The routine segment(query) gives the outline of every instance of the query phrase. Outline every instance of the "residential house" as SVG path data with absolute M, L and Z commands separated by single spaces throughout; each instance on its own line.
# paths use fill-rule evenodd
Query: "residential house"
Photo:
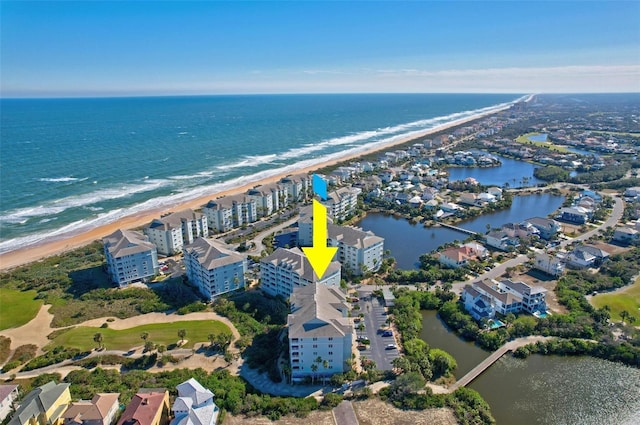
M 590 216 L 590 211 L 582 207 L 564 207 L 561 208 L 557 217 L 558 218 L 564 221 L 579 224 L 585 224 L 588 220 Z
M 533 268 L 544 272 L 555 277 L 561 276 L 564 272 L 565 266 L 563 259 L 557 256 L 553 255 L 543 252 L 537 252 L 534 258 Z
M 352 348 L 354 341 L 354 327 L 348 315 L 349 308 L 345 296 L 338 286 L 329 287 L 315 282 L 303 287 L 295 287 L 291 295 L 291 312 L 287 319 L 290 359 L 293 382 L 306 377 L 326 376 L 349 371 L 352 357 Z
M 159 219 L 155 219 L 144 229 L 144 233 L 149 237 L 149 241 L 153 243 L 157 248 L 158 253 L 164 255 L 173 255 L 181 251 L 183 246 L 192 243 L 196 237 L 205 237 L 209 236 L 207 218 L 204 214 L 188 209 L 163 216 Z
M 534 217 L 529 219 L 525 220 L 525 223 L 528 223 L 538 229 L 540 237 L 547 240 L 553 239 L 561 230 L 561 225 L 555 220 L 547 218 L 539 217 Z
M 625 197 L 634 198 L 639 197 L 640 195 L 640 187 L 630 187 L 625 190 L 624 195 Z
M 526 222 L 521 223 L 507 223 L 502 226 L 501 230 L 505 232 L 509 237 L 516 238 L 539 237 L 539 230 L 534 226 Z
M 512 248 L 519 246 L 520 242 L 518 237 L 511 236 L 503 230 L 493 230 L 488 233 L 485 237 L 486 244 L 490 246 L 504 251 L 508 251 Z
M 274 296 L 280 295 L 288 299 L 293 291 L 294 288 L 308 285 L 315 282 L 321 283 L 327 286 L 339 286 L 341 277 L 341 266 L 339 262 L 335 261 L 330 263 L 322 278 L 318 278 L 315 272 L 311 266 L 307 257 L 299 248 L 278 248 L 271 254 L 261 259 L 260 263 L 261 281 L 261 288 L 266 292 Z
M 4 421 L 4 420 L 13 410 L 15 400 L 19 397 L 18 389 L 18 385 L 0 385 L 0 422 Z
M 205 388 L 194 378 L 191 378 L 177 386 L 178 397 L 175 400 L 172 409 L 174 417 L 170 425 L 216 425 L 220 410 L 213 400 L 214 395 L 210 390 Z
M 425 188 L 422 194 L 422 199 L 426 201 L 434 200 L 438 194 L 439 192 L 436 188 L 432 187 L 429 187 Z
M 478 291 L 470 285 L 465 285 L 462 292 L 461 297 L 464 303 L 465 308 L 476 320 L 489 319 L 495 317 L 495 311 L 491 303 L 491 299 L 486 295 Z
M 505 279 L 501 281 L 487 280 L 473 283 L 468 290 L 469 284 L 464 288 L 462 298 L 468 311 L 473 314 L 476 319 L 484 317 L 489 318 L 493 317 L 491 311 L 505 315 L 509 313 L 518 313 L 524 311 L 532 314 L 538 312 L 546 312 L 546 289 L 538 286 L 531 287 L 523 282 Z M 477 302 L 482 300 L 482 304 Z
M 184 263 L 189 281 L 197 287 L 202 295 L 209 300 L 213 300 L 220 295 L 229 292 L 245 287 L 245 280 L 244 275 L 247 269 L 246 258 L 240 254 L 230 250 L 222 242 L 200 238 L 184 247 Z
M 628 227 L 619 227 L 614 230 L 613 241 L 614 241 L 626 244 L 634 242 L 640 240 L 640 232 L 634 228 Z
M 154 277 L 159 272 L 159 266 L 156 246 L 150 242 L 148 237 L 138 232 L 129 230 L 118 230 L 103 239 L 103 247 L 107 266 L 107 270 L 112 282 L 116 283 L 120 287 L 125 287 L 134 282 L 145 282 Z
M 24 397 L 9 423 L 9 425 L 62 425 L 64 420 L 63 415 L 71 401 L 71 396 L 69 390 L 70 384 L 66 383 L 57 384 L 51 381 L 33 390 Z
M 98 393 L 89 401 L 81 400 L 70 404 L 63 416 L 64 420 L 64 425 L 111 425 L 115 420 L 119 405 L 118 400 L 120 393 Z
M 502 196 L 503 192 L 501 188 L 497 187 L 491 187 L 487 189 L 487 193 L 488 193 L 494 196 L 498 201 L 502 199 Z
M 468 265 L 469 261 L 480 260 L 486 251 L 481 245 L 477 244 L 479 247 L 464 245 L 459 247 L 453 247 L 445 249 L 438 254 L 439 262 L 446 267 L 457 268 Z M 483 249 L 479 251 L 479 248 Z
M 473 206 L 479 206 L 480 202 L 477 194 L 466 192 L 468 193 L 463 193 L 460 195 L 459 202 L 461 204 Z
M 328 224 L 328 246 L 339 247 L 334 259 L 340 262 L 344 268 L 356 275 L 361 275 L 368 271 L 377 271 L 382 263 L 384 247 L 384 238 L 378 237 L 370 231 L 366 232 L 361 229 L 349 226 L 339 226 L 332 224 Z
M 381 179 L 382 183 L 388 183 L 394 180 L 395 174 L 394 170 L 388 169 L 387 170 L 383 170 L 379 172 L 378 177 Z
M 357 206 L 357 200 L 358 196 L 361 192 L 361 189 L 353 187 L 343 187 L 328 193 L 328 199 L 321 202 L 327 209 L 330 216 L 337 220 L 343 220 L 348 216 L 354 213 Z
M 168 423 L 169 414 L 170 408 L 168 391 L 164 389 L 142 389 L 134 395 L 130 403 L 128 404 L 118 422 L 117 425 L 164 425 Z

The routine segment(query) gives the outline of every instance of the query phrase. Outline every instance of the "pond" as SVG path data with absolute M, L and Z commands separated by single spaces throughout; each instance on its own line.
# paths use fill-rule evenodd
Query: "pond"
M 495 155 L 500 159 L 502 165 L 497 167 L 453 167 L 448 169 L 449 177 L 449 181 L 462 180 L 470 177 L 475 179 L 482 185 L 502 187 L 506 185 L 511 188 L 522 187 L 530 187 L 545 183 L 544 181 L 537 179 L 533 176 L 534 170 L 536 166 L 530 163 L 501 156 Z

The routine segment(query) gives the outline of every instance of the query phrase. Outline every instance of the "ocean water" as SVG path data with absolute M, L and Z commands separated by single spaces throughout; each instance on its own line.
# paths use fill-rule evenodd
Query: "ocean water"
M 265 177 L 393 141 L 452 121 L 499 108 L 519 99 L 520 95 L 496 94 L 347 94 L 343 95 L 276 95 L 66 99 L 0 99 L 0 252 L 6 252 L 89 229 L 137 212 L 167 206 Z

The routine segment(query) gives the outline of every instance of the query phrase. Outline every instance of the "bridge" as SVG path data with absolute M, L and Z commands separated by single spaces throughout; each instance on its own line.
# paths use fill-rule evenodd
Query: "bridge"
M 454 230 L 460 232 L 470 235 L 478 235 L 478 233 L 474 231 L 466 229 L 452 225 L 444 223 L 440 223 L 440 226 Z
M 544 341 L 552 337 L 533 336 L 516 339 L 506 343 L 499 348 L 483 361 L 448 388 L 449 392 L 453 392 L 459 388 L 467 385 L 484 372 L 488 368 L 505 354 L 509 351 L 513 351 L 522 346 L 540 341 Z

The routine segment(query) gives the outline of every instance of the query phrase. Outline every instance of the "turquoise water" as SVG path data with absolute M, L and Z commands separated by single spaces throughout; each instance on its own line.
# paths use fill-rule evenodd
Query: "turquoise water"
M 357 94 L 351 95 L 278 95 L 68 99 L 1 99 L 0 158 L 0 252 L 14 249 L 91 228 L 137 212 L 164 207 L 275 174 L 314 164 L 343 154 L 385 143 L 514 101 L 518 95 L 416 94 Z

